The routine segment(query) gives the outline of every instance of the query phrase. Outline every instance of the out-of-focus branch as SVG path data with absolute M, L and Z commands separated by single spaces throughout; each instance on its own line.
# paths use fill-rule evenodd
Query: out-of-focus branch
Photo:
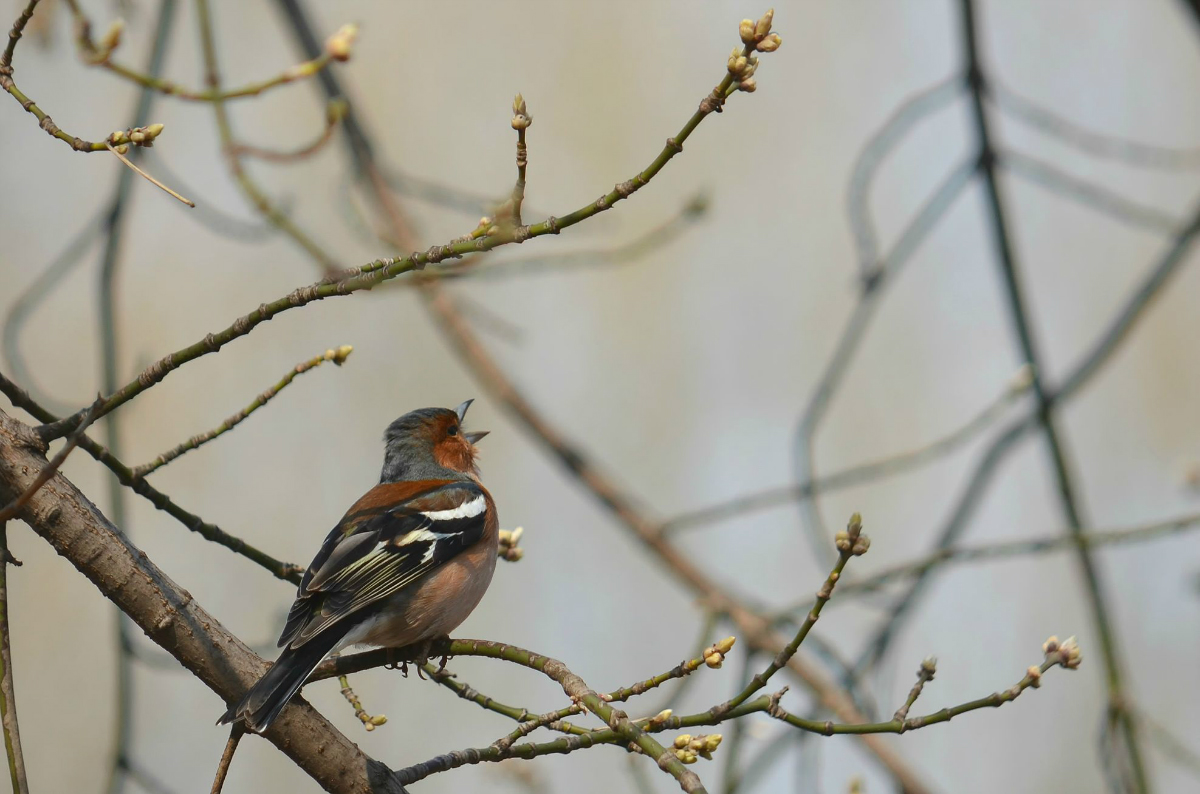
M 16 380 L 28 385 L 41 400 L 60 414 L 70 408 L 60 408 L 57 400 L 51 401 L 45 397 L 44 389 L 40 388 L 27 367 L 19 343 L 27 321 L 34 311 L 65 279 L 67 275 L 82 263 L 85 252 L 92 245 L 103 226 L 108 212 L 103 207 L 69 241 L 61 252 L 48 264 L 11 305 L 0 330 L 0 342 L 3 346 L 4 361 Z
M 961 0 L 962 36 L 975 133 L 977 137 L 988 219 L 998 265 L 1002 275 L 1008 307 L 1023 360 L 1033 366 L 1033 391 L 1038 411 L 1038 423 L 1048 451 L 1060 502 L 1070 533 L 1076 537 L 1083 532 L 1084 523 L 1081 506 L 1064 441 L 1043 382 L 1043 367 L 1014 249 L 1007 213 L 996 172 L 996 149 L 985 102 L 988 86 L 978 43 L 979 28 L 974 0 Z M 1116 629 L 1110 614 L 1107 587 L 1089 549 L 1083 545 L 1076 545 L 1077 553 L 1106 671 L 1110 719 L 1120 727 L 1129 761 L 1132 789 L 1143 794 L 1149 791 L 1135 724 L 1127 710 L 1129 695 L 1125 688 Z
M 9 551 L 7 536 L 7 518 L 0 518 L 0 667 L 0 724 L 3 730 L 4 741 L 12 785 L 12 794 L 29 794 L 29 787 L 21 743 L 15 696 L 14 674 L 12 667 L 10 625 L 8 610 L 7 575 L 9 562 L 20 565 Z M 24 491 L 31 495 L 37 492 L 37 480 Z
M 1069 371 L 1059 386 L 1048 388 L 1047 398 L 1053 407 L 1065 404 L 1082 390 L 1113 356 L 1179 270 L 1186 264 L 1200 234 L 1200 207 L 1197 208 L 1164 254 L 1151 268 L 1108 325 Z M 937 538 L 935 550 L 948 548 L 958 540 L 996 472 L 1021 439 L 1036 426 L 1033 415 L 1013 422 L 997 435 L 978 460 Z M 927 586 L 935 568 L 917 573 L 908 589 L 894 604 L 889 617 L 868 644 L 858 666 L 863 667 L 882 657 L 901 624 Z
M 896 474 L 939 459 L 958 449 L 995 423 L 1015 401 L 1028 392 L 1031 382 L 1031 372 L 1026 368 L 1022 368 L 999 397 L 962 425 L 944 436 L 914 449 L 838 471 L 811 481 L 769 489 L 736 497 L 727 501 L 678 515 L 663 522 L 660 531 L 671 533 L 692 529 L 718 521 L 785 504 Z
M 1162 233 L 1176 234 L 1182 223 L 1169 214 L 1150 206 L 1139 203 L 1095 184 L 1074 176 L 1045 161 L 1013 150 L 1006 150 L 998 154 L 998 164 L 1014 174 L 1123 222 Z
M 324 130 L 313 142 L 289 151 L 281 151 L 239 143 L 234 143 L 234 156 L 254 157 L 268 162 L 279 163 L 293 162 L 308 158 L 323 149 L 327 143 L 331 141 L 339 123 L 345 118 L 348 106 L 344 99 L 338 99 L 327 102 Z
M 229 170 L 247 198 L 266 219 L 303 249 L 329 274 L 341 269 L 340 263 L 278 208 L 250 175 L 242 163 L 232 129 L 224 99 L 218 98 L 211 101 L 222 148 Z M 211 15 L 207 0 L 197 0 L 196 7 L 206 84 L 214 92 L 220 92 L 220 78 Z M 354 35 L 353 26 L 334 35 L 327 44 L 327 52 L 337 51 L 342 53 L 341 61 L 349 58 L 349 47 Z
M 1091 130 L 1064 116 L 1019 94 L 993 78 L 989 77 L 989 90 L 984 99 L 991 101 L 1001 112 L 1093 157 L 1118 161 L 1131 166 L 1169 170 L 1191 169 L 1200 167 L 1200 147 L 1174 148 L 1149 144 Z
M 328 48 L 316 57 L 291 67 L 272 77 L 237 88 L 222 90 L 212 87 L 206 90 L 193 90 L 155 75 L 142 72 L 114 61 L 112 57 L 119 45 L 124 27 L 123 20 L 113 22 L 100 43 L 94 40 L 91 33 L 91 20 L 83 13 L 76 0 L 66 0 L 74 17 L 77 42 L 83 60 L 90 65 L 101 67 L 122 78 L 141 86 L 182 100 L 198 102 L 215 102 L 257 96 L 270 89 L 312 77 L 338 60 Z
M 812 482 L 817 477 L 814 454 L 815 438 L 826 413 L 855 355 L 886 289 L 960 195 L 978 170 L 978 162 L 971 160 L 960 164 L 947 175 L 910 221 L 891 250 L 863 282 L 860 297 L 846 323 L 805 407 L 796 431 L 794 467 L 796 482 Z M 806 530 L 810 545 L 817 559 L 832 563 L 826 541 L 828 536 L 814 495 L 799 502 L 801 521 Z M 860 261 L 868 254 L 860 253 Z
M 860 274 L 865 281 L 872 279 L 886 265 L 880 258 L 878 240 L 869 205 L 870 187 L 880 167 L 887 157 L 917 124 L 945 107 L 962 95 L 965 87 L 962 75 L 956 74 L 920 91 L 901 102 L 882 125 L 871 136 L 861 149 L 854 163 L 847 193 L 847 214 L 854 238 Z
M 1102 531 L 1088 531 L 1075 536 L 1066 534 L 1050 537 L 1022 539 L 984 545 L 940 549 L 918 560 L 892 566 L 864 577 L 841 582 L 839 592 L 843 594 L 875 591 L 897 580 L 923 574 L 931 569 L 950 563 L 961 563 L 1003 559 L 1071 549 L 1081 545 L 1091 548 L 1153 540 L 1200 529 L 1200 514 L 1193 514 L 1169 520 L 1125 529 Z
M 296 365 L 278 382 L 260 394 L 245 408 L 229 417 L 216 427 L 204 433 L 195 436 L 158 456 L 150 462 L 133 468 L 132 475 L 136 478 L 142 478 L 164 466 L 184 454 L 197 448 L 231 430 L 272 399 L 299 375 L 317 367 L 328 360 L 340 367 L 354 349 L 349 345 L 343 345 Z

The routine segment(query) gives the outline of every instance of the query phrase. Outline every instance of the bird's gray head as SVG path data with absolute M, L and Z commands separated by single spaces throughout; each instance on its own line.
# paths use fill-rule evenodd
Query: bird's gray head
M 393 482 L 444 478 L 447 470 L 463 474 L 476 474 L 475 458 L 477 453 L 475 443 L 487 435 L 487 431 L 466 432 L 463 427 L 463 419 L 473 400 L 467 400 L 453 410 L 442 408 L 423 408 L 408 413 L 392 422 L 385 431 L 385 458 L 380 482 Z

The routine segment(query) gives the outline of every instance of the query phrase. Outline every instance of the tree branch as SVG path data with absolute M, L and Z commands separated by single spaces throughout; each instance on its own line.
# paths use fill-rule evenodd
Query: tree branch
M 195 436 L 158 456 L 150 462 L 133 468 L 132 473 L 133 478 L 142 478 L 164 466 L 189 451 L 194 450 L 225 433 L 231 430 L 272 399 L 299 375 L 317 367 L 326 361 L 331 361 L 340 368 L 354 348 L 349 345 L 343 345 L 296 365 L 278 382 L 257 396 L 247 407 L 225 419 L 221 424 L 210 430 Z
M 10 625 L 8 610 L 7 574 L 9 562 L 20 565 L 10 553 L 7 538 L 7 519 L 0 517 L 0 668 L 0 723 L 3 729 L 4 741 L 12 784 L 12 794 L 29 794 L 29 786 L 21 744 L 15 696 L 14 674 L 12 667 Z M 34 494 L 38 488 L 30 486 L 24 493 Z

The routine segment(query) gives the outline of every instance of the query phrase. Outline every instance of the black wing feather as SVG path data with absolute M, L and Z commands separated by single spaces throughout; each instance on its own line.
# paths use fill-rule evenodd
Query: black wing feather
M 421 493 L 403 503 L 349 514 L 331 531 L 304 576 L 278 644 L 298 647 L 346 616 L 395 593 L 479 541 L 485 529 L 486 508 L 471 515 L 445 516 L 457 506 L 471 504 L 485 495 L 480 487 L 470 482 L 452 482 Z M 428 514 L 442 514 L 436 520 Z

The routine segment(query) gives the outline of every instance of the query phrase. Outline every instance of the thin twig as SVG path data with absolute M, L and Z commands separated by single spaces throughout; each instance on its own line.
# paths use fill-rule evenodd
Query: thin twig
M 10 626 L 8 611 L 7 568 L 9 563 L 20 564 L 11 554 L 8 547 L 6 518 L 0 518 L 0 664 L 3 668 L 0 677 L 0 722 L 3 728 L 4 740 L 12 784 L 13 794 L 30 794 L 21 742 L 15 698 L 14 674 L 12 668 Z
M 670 533 L 693 529 L 718 521 L 785 504 L 896 474 L 939 459 L 960 448 L 996 422 L 1013 403 L 1028 392 L 1031 382 L 1029 368 L 1022 368 L 1009 383 L 1001 395 L 962 425 L 943 436 L 913 449 L 846 468 L 810 481 L 759 491 L 675 516 L 661 523 L 661 532 Z
M 518 175 L 512 191 L 510 202 L 512 224 L 518 227 L 522 225 L 522 204 L 524 200 L 526 184 L 527 157 L 526 130 L 532 123 L 532 118 L 527 111 L 526 103 L 521 94 L 517 94 L 513 104 L 513 111 L 512 126 L 517 133 L 516 156 L 516 163 Z
M 343 675 L 338 678 L 341 687 L 340 692 L 344 698 L 354 710 L 355 717 L 363 724 L 365 730 L 369 732 L 386 723 L 387 719 L 385 715 L 370 715 L 363 707 L 360 700 L 348 681 L 348 676 Z
M 28 112 L 38 119 L 40 128 L 53 137 L 63 141 L 75 151 L 84 152 L 101 152 L 106 150 L 109 145 L 119 146 L 125 144 L 146 145 L 147 138 L 142 137 L 135 141 L 133 132 L 146 133 L 145 129 L 131 129 L 111 134 L 105 139 L 98 142 L 88 141 L 63 131 L 37 104 L 17 87 L 12 77 L 13 71 L 12 61 L 16 45 L 23 33 L 25 27 L 31 18 L 39 0 L 31 0 L 15 22 L 10 32 L 7 45 L 0 57 L 0 86 L 16 100 Z M 153 134 L 148 141 L 153 142 Z
M 923 691 L 925 684 L 933 680 L 936 672 L 936 661 L 932 656 L 923 661 L 917 672 L 917 680 L 908 695 L 905 702 L 895 713 L 893 719 L 901 722 L 905 721 L 910 710 Z
M 761 712 L 803 731 L 823 735 L 869 735 L 887 733 L 903 733 L 947 722 L 959 715 L 984 708 L 995 708 L 1014 700 L 1028 689 L 1040 686 L 1042 675 L 1054 666 L 1076 669 L 1080 662 L 1079 651 L 1073 640 L 1062 643 L 1052 638 L 1046 642 L 1044 663 L 1029 668 L 1025 676 L 1012 687 L 981 698 L 916 717 L 896 717 L 884 722 L 846 724 L 798 717 L 779 705 L 785 689 L 772 695 L 764 695 L 728 710 L 712 709 L 684 716 L 669 716 L 642 723 L 643 735 L 700 726 L 715 725 Z M 563 754 L 603 744 L 624 744 L 629 740 L 624 732 L 610 724 L 609 728 L 581 732 L 543 743 L 518 743 L 502 749 L 496 746 L 451 752 L 396 772 L 395 781 L 406 785 L 436 773 L 470 764 L 501 761 L 511 757 L 527 759 L 549 754 Z M 542 671 L 561 684 L 568 694 L 586 689 L 586 685 L 558 662 L 513 646 L 478 640 L 448 640 L 434 645 L 432 653 L 456 656 L 480 656 L 503 660 Z M 353 672 L 388 664 L 389 655 L 384 649 L 345 656 L 322 663 L 313 679 L 336 675 L 338 670 Z M 610 723 L 611 709 L 602 697 L 582 698 L 587 708 L 603 707 L 597 714 Z M 917 698 L 910 692 L 908 706 Z M 923 676 L 926 682 L 932 677 L 927 671 Z
M 328 279 L 293 291 L 286 296 L 260 306 L 225 329 L 159 360 L 122 388 L 109 394 L 101 413 L 102 417 L 159 382 L 171 371 L 188 362 L 215 352 L 228 342 L 248 334 L 260 324 L 282 313 L 328 297 L 341 296 L 373 287 L 406 272 L 472 253 L 483 252 L 531 238 L 554 234 L 605 212 L 649 183 L 681 151 L 686 140 L 701 122 L 724 105 L 724 90 L 733 82 L 728 76 L 701 102 L 700 106 L 676 136 L 669 139 L 656 158 L 644 169 L 597 199 L 562 217 L 551 217 L 539 223 L 517 227 L 510 232 L 475 237 L 467 236 L 405 256 L 382 258 L 342 273 L 335 279 Z M 66 434 L 83 417 L 80 411 L 46 429 L 44 437 L 53 438 Z M 206 0 L 199 0 L 197 5 L 204 15 L 201 28 L 208 31 L 206 52 L 212 47 Z
M 348 105 L 344 100 L 331 100 L 327 105 L 324 128 L 319 136 L 310 143 L 289 151 L 281 151 L 239 143 L 234 143 L 234 152 L 236 156 L 253 157 L 272 163 L 289 163 L 308 158 L 319 152 L 331 140 L 338 125 L 345 117 Z
M 187 206 L 194 208 L 197 205 L 191 200 L 184 197 L 175 191 L 168 187 L 135 164 L 109 143 L 105 142 L 107 149 L 125 165 L 154 185 L 156 186 Z
M 232 760 L 244 731 L 243 726 L 239 723 L 233 725 L 228 739 L 217 768 L 211 789 L 209 794 L 221 794 Z
M 76 0 L 66 0 L 75 19 L 77 43 L 85 62 L 105 69 L 122 78 L 145 88 L 182 100 L 196 102 L 216 102 L 257 96 L 270 89 L 312 77 L 332 64 L 335 59 L 328 49 L 313 59 L 294 65 L 272 77 L 233 89 L 222 90 L 211 88 L 204 90 L 190 89 L 151 73 L 145 73 L 111 60 L 116 43 L 109 48 L 105 42 L 97 44 L 91 36 L 91 22 L 82 11 Z M 114 26 L 116 42 L 119 43 L 120 30 Z
M 195 436 L 158 456 L 150 462 L 133 468 L 132 477 L 142 478 L 164 466 L 186 453 L 199 447 L 231 430 L 272 399 L 299 375 L 317 367 L 326 361 L 331 361 L 340 367 L 354 349 L 349 345 L 343 345 L 296 365 L 278 382 L 257 396 L 247 407 L 225 419 L 221 424 L 210 430 Z
M 838 559 L 816 595 L 814 604 L 792 640 L 782 648 L 763 671 L 754 675 L 746 686 L 732 698 L 710 710 L 715 717 L 733 710 L 767 685 L 772 676 L 788 664 L 818 620 L 824 606 L 830 599 L 843 570 L 851 556 L 860 556 L 866 552 L 870 544 L 869 538 L 862 534 L 861 517 L 856 513 L 851 518 L 845 531 L 839 532 L 836 541 Z
M 939 549 L 921 559 L 892 566 L 864 577 L 841 582 L 839 593 L 844 594 L 875 591 L 897 580 L 918 575 L 945 564 L 1002 559 L 1072 549 L 1080 544 L 1093 548 L 1117 544 L 1148 541 L 1170 535 L 1200 529 L 1200 513 L 1140 526 L 1108 531 L 1089 531 L 1076 535 L 1065 534 L 1048 537 L 1020 539 L 985 545 Z

